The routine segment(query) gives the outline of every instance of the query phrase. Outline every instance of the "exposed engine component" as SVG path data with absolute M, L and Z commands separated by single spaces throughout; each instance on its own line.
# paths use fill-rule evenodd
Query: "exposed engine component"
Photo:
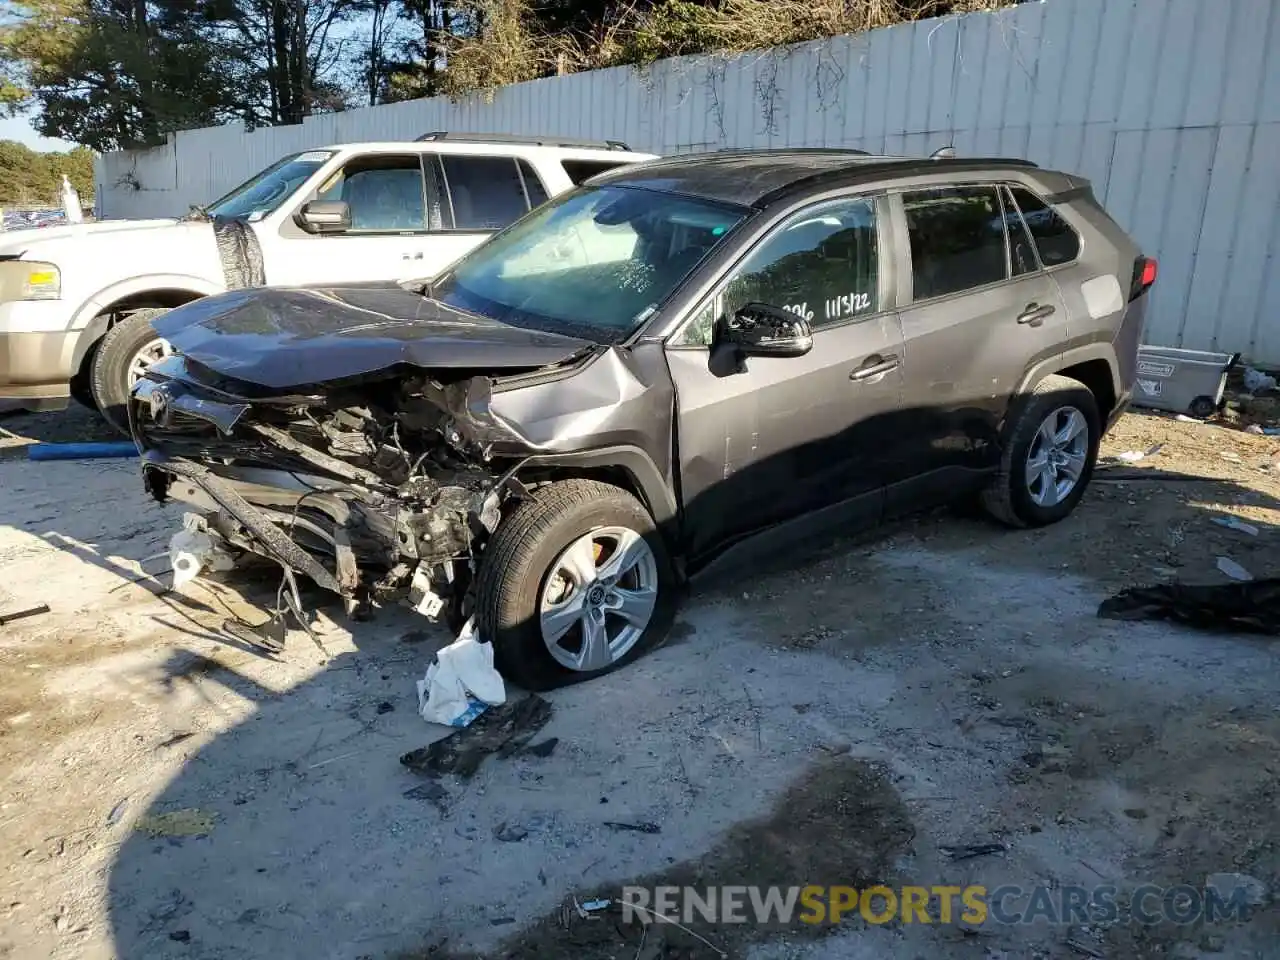
M 503 463 L 492 461 L 480 438 L 458 426 L 448 407 L 465 399 L 465 391 L 418 378 L 362 385 L 359 404 L 354 397 L 254 399 L 226 393 L 227 383 L 206 392 L 189 380 L 146 380 L 136 392 L 131 413 L 135 435 L 142 442 L 147 489 L 160 501 L 174 496 L 205 508 L 206 530 L 239 549 L 263 555 L 341 595 L 352 613 L 369 600 L 407 599 L 418 612 L 434 617 L 450 605 L 460 608 L 475 556 L 500 519 L 500 504 L 518 485 L 507 486 Z

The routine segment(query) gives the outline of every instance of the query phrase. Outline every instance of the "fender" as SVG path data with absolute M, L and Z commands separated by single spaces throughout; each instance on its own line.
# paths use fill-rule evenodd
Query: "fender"
M 1111 373 L 1114 395 L 1118 398 L 1124 395 L 1124 390 L 1118 375 L 1119 364 L 1114 345 L 1109 342 L 1092 342 L 1068 348 L 1061 353 L 1045 358 L 1028 368 L 1018 386 L 1017 393 L 1020 396 L 1030 392 L 1037 384 L 1047 376 L 1058 373 L 1067 368 L 1090 361 L 1101 360 L 1106 362 Z
M 677 518 L 677 507 L 666 479 L 651 457 L 638 446 L 616 446 L 559 454 L 544 454 L 528 457 L 522 461 L 521 468 L 555 466 L 593 469 L 608 468 L 620 468 L 628 474 L 643 497 L 650 512 L 660 529 L 672 534 L 671 526 Z
M 89 297 L 75 312 L 69 329 L 81 331 L 75 347 L 72 370 L 77 369 L 90 349 L 107 331 L 108 317 L 100 316 L 109 306 L 126 298 L 158 290 L 174 290 L 187 291 L 199 298 L 225 292 L 225 286 L 198 276 L 166 273 L 137 276 L 112 284 Z

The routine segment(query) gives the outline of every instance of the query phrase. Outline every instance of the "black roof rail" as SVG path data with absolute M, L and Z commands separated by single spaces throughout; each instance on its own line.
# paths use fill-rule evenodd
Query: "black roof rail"
M 448 141 L 469 143 L 474 142 L 486 142 L 570 148 L 602 149 L 620 151 L 631 151 L 626 143 L 616 140 L 595 140 L 579 139 L 549 135 L 523 135 L 434 131 L 416 138 L 416 142 Z
M 862 162 L 824 171 L 800 178 L 789 184 L 779 187 L 755 200 L 755 206 L 761 208 L 788 194 L 801 190 L 815 188 L 831 182 L 838 182 L 852 175 L 865 178 L 873 178 L 878 175 L 902 175 L 906 171 L 925 173 L 938 168 L 950 169 L 959 172 L 980 172 L 991 169 L 1038 169 L 1038 165 L 1031 161 L 1017 158 L 975 157 L 927 159 L 871 156 L 864 158 Z
M 786 147 L 764 148 L 722 147 L 715 151 L 715 155 L 732 154 L 761 155 L 785 155 L 800 154 L 873 156 L 866 151 L 852 148 L 834 147 Z M 673 155 L 673 157 L 687 157 L 706 156 L 707 154 L 694 154 Z

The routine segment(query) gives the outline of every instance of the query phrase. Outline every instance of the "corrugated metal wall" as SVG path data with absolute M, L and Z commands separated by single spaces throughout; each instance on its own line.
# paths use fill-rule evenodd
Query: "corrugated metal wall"
M 1239 351 L 1261 363 L 1280 366 L 1280 95 L 1280 0 L 1043 0 L 994 13 L 934 20 L 732 59 L 688 58 L 662 62 L 643 72 L 624 68 L 527 83 L 497 91 L 492 103 L 425 100 L 310 118 L 303 125 L 246 132 L 232 127 L 185 131 L 157 150 L 108 155 L 99 161 L 97 180 L 105 216 L 178 215 L 192 203 L 207 202 L 287 152 L 334 142 L 409 139 L 434 129 L 556 134 L 625 140 L 635 148 L 668 154 L 736 146 L 849 146 L 883 153 L 919 155 L 953 142 L 959 154 L 1008 154 L 1087 175 L 1111 211 L 1162 264 L 1146 339 L 1159 344 Z

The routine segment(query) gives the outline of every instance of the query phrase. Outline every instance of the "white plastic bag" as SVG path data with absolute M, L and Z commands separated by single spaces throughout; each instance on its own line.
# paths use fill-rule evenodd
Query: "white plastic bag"
M 1246 390 L 1250 393 L 1270 392 L 1277 388 L 1277 382 L 1276 378 L 1251 367 L 1246 367 L 1243 377 L 1243 382 Z
M 419 700 L 419 711 L 424 720 L 459 728 L 467 726 L 489 706 L 505 703 L 505 687 L 502 677 L 493 666 L 494 658 L 492 644 L 475 638 L 473 620 L 468 620 L 456 640 L 438 652 L 434 662 L 428 667 L 425 677 L 416 684 Z

